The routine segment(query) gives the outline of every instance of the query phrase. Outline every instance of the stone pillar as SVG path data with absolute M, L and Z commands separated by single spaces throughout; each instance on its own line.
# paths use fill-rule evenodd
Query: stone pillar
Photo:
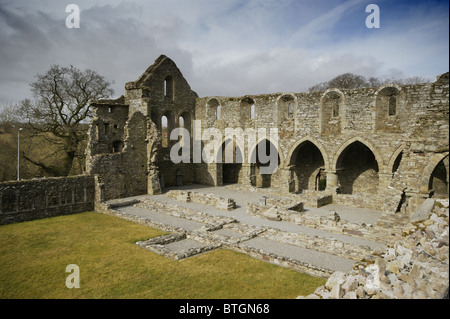
M 339 188 L 338 181 L 337 171 L 333 170 L 327 170 L 326 173 L 326 191 L 335 194 L 337 193 Z
M 241 177 L 240 184 L 244 185 L 242 186 L 250 187 L 251 185 L 251 164 L 247 163 L 242 163 L 241 170 Z
M 149 171 L 147 179 L 147 190 L 148 194 L 153 195 L 161 194 L 162 192 L 160 180 L 158 176 L 158 170 L 152 165 L 151 164 Z
M 378 173 L 379 181 L 378 191 L 386 190 L 391 183 L 393 176 L 393 174 L 391 173 L 385 173 L 382 172 Z
M 295 191 L 295 190 L 294 169 L 293 171 L 294 166 L 289 166 L 286 168 L 282 169 L 278 168 L 281 170 L 281 188 L 285 191 L 290 193 Z
M 211 185 L 216 186 L 223 186 L 223 178 L 222 163 L 210 163 L 208 164 L 207 165 L 207 170 L 210 175 L 212 179 L 212 181 Z

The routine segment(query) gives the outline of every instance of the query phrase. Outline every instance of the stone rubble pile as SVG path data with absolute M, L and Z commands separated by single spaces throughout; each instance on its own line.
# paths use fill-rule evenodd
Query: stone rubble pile
M 362 262 L 356 265 L 351 273 L 335 272 L 330 276 L 325 285 L 318 288 L 314 293 L 307 296 L 299 296 L 298 299 L 425 299 L 437 299 L 448 298 L 449 278 L 449 209 L 448 200 L 438 200 L 433 208 L 429 210 L 426 218 L 410 223 L 404 227 L 396 242 L 384 251 L 375 250 L 373 254 L 378 256 L 373 263 L 366 265 Z

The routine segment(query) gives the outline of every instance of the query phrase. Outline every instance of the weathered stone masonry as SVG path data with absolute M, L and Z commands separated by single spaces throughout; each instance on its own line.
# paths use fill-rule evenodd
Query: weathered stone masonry
M 311 194 L 317 191 L 332 195 L 334 202 L 391 211 L 413 212 L 427 197 L 448 197 L 449 101 L 449 86 L 448 73 L 439 76 L 434 83 L 400 86 L 393 84 L 380 87 L 347 90 L 331 89 L 324 92 L 306 93 L 278 93 L 237 97 L 199 97 L 192 90 L 173 61 L 161 55 L 151 67 L 146 70 L 138 80 L 125 84 L 125 95 L 118 99 L 92 105 L 95 116 L 90 127 L 87 154 L 87 173 L 97 175 L 102 200 L 135 195 L 160 193 L 162 188 L 173 185 L 196 183 L 219 186 L 228 183 L 237 183 L 243 186 L 274 187 L 286 193 Z M 232 143 L 235 158 L 243 157 L 244 163 L 192 163 L 192 153 L 190 163 L 173 164 L 169 156 L 171 146 L 178 142 L 168 139 L 173 128 L 183 127 L 193 133 L 193 120 L 201 120 L 202 129 L 217 128 L 223 136 L 223 150 L 228 143 Z M 245 129 L 275 128 L 279 131 L 277 149 L 279 161 L 278 170 L 272 175 L 260 175 L 260 163 L 247 163 L 248 156 L 264 143 L 271 146 L 270 138 L 257 140 L 256 145 L 237 145 L 236 138 L 226 139 L 225 128 Z
M 84 175 L 70 177 L 44 178 L 0 183 L 0 225 L 8 224 L 42 218 L 90 211 L 94 209 L 95 184 L 94 180 L 94 176 Z

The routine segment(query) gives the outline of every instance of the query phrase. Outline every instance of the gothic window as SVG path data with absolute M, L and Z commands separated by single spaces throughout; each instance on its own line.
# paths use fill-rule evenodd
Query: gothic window
M 252 104 L 250 110 L 250 117 L 251 119 L 255 119 L 255 106 L 256 105 Z
M 167 147 L 168 145 L 168 121 L 167 116 L 163 115 L 161 119 L 162 131 L 162 147 Z

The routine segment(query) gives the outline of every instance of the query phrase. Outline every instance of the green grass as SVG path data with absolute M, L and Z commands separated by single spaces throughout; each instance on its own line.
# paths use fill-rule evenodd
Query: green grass
M 0 226 L 0 298 L 162 298 L 167 299 L 190 298 L 293 298 L 311 293 L 320 285 L 325 283 L 324 279 L 314 277 L 253 259 L 243 254 L 224 249 L 220 249 L 180 261 L 171 260 L 138 247 L 134 242 L 162 235 L 164 232 L 113 217 L 95 213 L 83 213 L 9 225 Z M 80 288 L 68 289 L 65 284 L 66 278 L 69 274 L 65 271 L 67 264 L 77 264 L 80 270 Z

